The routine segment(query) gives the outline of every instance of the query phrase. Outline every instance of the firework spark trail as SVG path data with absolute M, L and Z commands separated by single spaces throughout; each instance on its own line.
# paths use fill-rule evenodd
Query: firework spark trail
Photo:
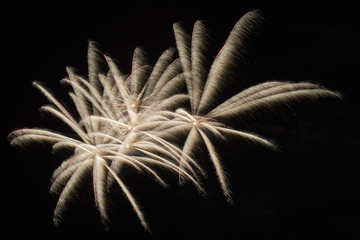
M 33 85 L 47 98 L 51 105 L 41 107 L 41 110 L 59 119 L 78 136 L 72 137 L 46 129 L 26 128 L 14 131 L 8 135 L 11 144 L 24 147 L 32 143 L 51 144 L 54 153 L 60 153 L 65 150 L 73 153 L 54 171 L 50 191 L 58 195 L 58 200 L 54 213 L 54 221 L 57 226 L 64 220 L 64 212 L 76 198 L 77 193 L 83 191 L 83 183 L 91 180 L 95 205 L 104 224 L 111 222 L 109 214 L 108 195 L 114 183 L 118 185 L 128 200 L 144 229 L 149 230 L 149 226 L 140 207 L 127 186 L 120 170 L 134 168 L 139 175 L 146 174 L 152 176 L 163 188 L 168 185 L 162 173 L 171 172 L 178 176 L 180 182 L 191 182 L 201 193 L 205 192 L 200 179 L 206 175 L 197 158 L 198 146 L 204 146 L 208 153 L 223 192 L 228 201 L 232 201 L 230 185 L 221 157 L 214 143 L 215 139 L 225 140 L 235 136 L 271 149 L 277 149 L 276 145 L 271 141 L 254 133 L 233 129 L 228 126 L 231 119 L 252 118 L 265 111 L 273 112 L 281 108 L 305 101 L 316 101 L 323 98 L 341 98 L 341 94 L 329 90 L 317 84 L 303 82 L 299 83 L 272 81 L 258 84 L 242 91 L 224 100 L 224 90 L 239 80 L 234 75 L 237 69 L 246 66 L 248 49 L 252 42 L 252 37 L 263 20 L 258 11 L 251 11 L 243 16 L 234 26 L 223 46 L 215 57 L 211 48 L 209 33 L 203 21 L 197 21 L 194 25 L 192 33 L 188 34 L 178 22 L 173 25 L 177 48 L 169 48 L 161 54 L 154 66 L 150 65 L 145 52 L 139 47 L 133 51 L 131 72 L 127 75 L 123 74 L 113 59 L 101 52 L 95 42 L 90 41 L 88 48 L 88 79 L 79 76 L 73 68 L 66 67 L 68 77 L 60 81 L 71 86 L 72 90 L 69 94 L 79 118 L 73 117 L 60 101 L 40 83 L 34 81 Z

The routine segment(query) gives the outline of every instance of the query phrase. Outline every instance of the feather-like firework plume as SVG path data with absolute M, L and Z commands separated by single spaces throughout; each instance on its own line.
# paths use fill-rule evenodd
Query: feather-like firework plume
M 224 44 L 213 60 L 207 48 L 209 35 L 205 25 L 202 21 L 197 21 L 194 25 L 191 37 L 180 24 L 174 24 L 174 30 L 179 57 L 182 64 L 190 101 L 188 109 L 176 109 L 178 119 L 191 127 L 183 147 L 183 154 L 190 155 L 195 151 L 194 147 L 202 141 L 205 145 L 208 151 L 222 189 L 229 202 L 231 202 L 231 193 L 225 171 L 212 140 L 214 136 L 222 138 L 232 135 L 245 139 L 270 148 L 276 149 L 276 145 L 270 141 L 256 134 L 233 129 L 226 125 L 227 120 L 235 118 L 242 119 L 246 116 L 254 116 L 256 112 L 267 110 L 273 111 L 279 107 L 306 100 L 315 101 L 320 98 L 341 98 L 341 94 L 326 89 L 319 85 L 305 82 L 299 83 L 276 81 L 265 82 L 251 87 L 240 92 L 224 101 L 223 96 L 226 88 L 234 84 L 233 72 L 245 65 L 248 46 L 258 26 L 263 20 L 261 14 L 257 11 L 251 11 L 244 15 L 235 25 Z
M 188 100 L 188 95 L 183 93 L 185 86 L 182 70 L 179 61 L 173 59 L 175 49 L 170 48 L 161 55 L 155 66 L 151 67 L 144 62 L 144 53 L 140 48 L 136 48 L 134 52 L 131 75 L 123 75 L 109 56 L 104 57 L 109 67 L 109 71 L 105 74 L 100 73 L 99 69 L 100 61 L 103 57 L 94 42 L 89 42 L 88 57 L 89 77 L 85 79 L 77 75 L 72 68 L 67 68 L 68 78 L 61 80 L 71 86 L 74 91 L 69 93 L 78 113 L 79 120 L 72 116 L 65 108 L 44 86 L 37 82 L 33 83 L 47 98 L 53 105 L 43 106 L 41 110 L 53 115 L 61 120 L 75 132 L 78 137 L 72 138 L 46 129 L 21 129 L 10 134 L 12 144 L 22 146 L 34 142 L 50 143 L 55 153 L 69 148 L 74 154 L 64 161 L 53 174 L 52 185 L 50 191 L 59 195 L 54 215 L 55 224 L 60 224 L 62 213 L 71 202 L 73 194 L 80 190 L 82 181 L 93 181 L 95 202 L 104 223 L 109 221 L 106 199 L 108 190 L 114 181 L 118 183 L 136 213 L 144 228 L 148 230 L 148 225 L 141 210 L 132 194 L 119 174 L 122 168 L 134 168 L 140 173 L 146 172 L 152 175 L 161 185 L 166 186 L 166 180 L 161 177 L 154 167 L 159 167 L 183 176 L 187 180 L 191 181 L 199 190 L 203 191 L 197 179 L 197 172 L 202 172 L 196 161 L 183 154 L 180 148 L 165 139 L 180 130 L 173 121 L 169 121 L 172 117 L 172 112 Z M 182 158 L 190 163 L 180 169 L 179 163 Z
M 104 223 L 109 222 L 107 198 L 110 188 L 117 184 L 125 195 L 144 228 L 150 229 L 141 209 L 122 176 L 121 169 L 134 168 L 140 174 L 149 173 L 162 187 L 168 184 L 158 169 L 178 175 L 181 183 L 186 182 L 193 183 L 202 193 L 201 177 L 206 174 L 195 157 L 198 144 L 205 146 L 224 194 L 231 202 L 231 193 L 225 170 L 214 142 L 214 138 L 225 139 L 229 136 L 236 136 L 275 149 L 274 143 L 256 134 L 231 128 L 227 125 L 228 119 L 239 118 L 264 110 L 272 110 L 276 107 L 308 100 L 315 101 L 320 98 L 341 98 L 340 94 L 326 89 L 318 85 L 306 82 L 296 83 L 277 81 L 265 82 L 251 87 L 224 99 L 224 89 L 230 87 L 234 83 L 233 72 L 247 61 L 247 45 L 262 19 L 258 11 L 252 11 L 243 16 L 236 24 L 223 46 L 215 58 L 209 54 L 208 32 L 204 23 L 200 21 L 195 22 L 192 34 L 187 33 L 179 23 L 173 24 L 177 48 L 168 48 L 153 66 L 149 66 L 142 48 L 136 48 L 133 55 L 131 73 L 125 76 L 111 58 L 102 54 L 94 42 L 89 42 L 88 53 L 88 78 L 81 77 L 71 68 L 67 68 L 68 77 L 61 81 L 71 86 L 72 90 L 69 94 L 78 114 L 75 118 L 56 97 L 39 82 L 32 83 L 49 101 L 51 105 L 42 106 L 41 110 L 54 116 L 64 122 L 77 136 L 72 137 L 46 129 L 27 128 L 14 131 L 9 136 L 11 144 L 22 146 L 33 143 L 46 143 L 51 145 L 55 153 L 70 149 L 72 155 L 63 161 L 53 174 L 51 191 L 59 196 L 54 215 L 54 224 L 60 224 L 64 210 L 72 203 L 73 197 L 81 188 L 84 181 L 92 181 L 95 204 Z M 102 70 L 101 65 L 108 65 L 107 71 Z

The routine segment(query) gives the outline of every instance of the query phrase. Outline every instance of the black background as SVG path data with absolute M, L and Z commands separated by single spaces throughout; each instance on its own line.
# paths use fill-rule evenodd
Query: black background
M 135 3 L 90 3 L 76 5 L 71 3 L 25 4 L 17 3 L 4 7 L 2 17 L 3 46 L 2 82 L 4 87 L 1 95 L 3 106 L 2 148 L 5 152 L 2 158 L 2 189 L 4 228 L 16 235 L 55 237 L 60 236 L 96 236 L 139 239 L 178 238 L 187 239 L 215 237 L 225 239 L 321 239 L 333 237 L 339 239 L 359 239 L 360 210 L 359 205 L 360 169 L 358 152 L 359 148 L 359 109 L 357 103 L 359 72 L 359 13 L 355 6 L 335 3 L 324 5 L 292 3 L 287 5 L 216 1 L 201 4 L 171 1 L 162 4 L 139 1 Z M 175 45 L 172 29 L 172 22 L 182 21 L 190 27 L 198 19 L 208 20 L 214 37 L 221 46 L 237 20 L 250 9 L 260 9 L 264 14 L 266 21 L 258 39 L 249 78 L 244 87 L 267 80 L 313 81 L 343 93 L 345 101 L 314 104 L 297 107 L 280 115 L 266 116 L 261 120 L 253 121 L 244 126 L 239 123 L 233 123 L 275 140 L 281 146 L 281 152 L 274 152 L 243 142 L 217 143 L 231 181 L 234 201 L 234 205 L 228 204 L 222 195 L 211 165 L 207 165 L 209 178 L 204 182 L 209 194 L 205 199 L 189 186 L 180 188 L 175 183 L 171 189 L 163 190 L 148 178 L 129 176 L 127 183 L 140 203 L 150 224 L 152 233 L 144 232 L 129 204 L 120 193 L 114 211 L 114 222 L 111 231 L 106 232 L 100 222 L 91 198 L 84 199 L 73 206 L 65 224 L 60 229 L 53 226 L 52 215 L 57 199 L 48 194 L 52 172 L 61 161 L 60 157 L 53 156 L 46 148 L 15 149 L 8 145 L 7 136 L 11 131 L 24 127 L 52 127 L 66 131 L 60 124 L 51 118 L 40 114 L 38 108 L 48 102 L 31 84 L 32 80 L 42 81 L 60 97 L 67 98 L 67 89 L 58 83 L 66 74 L 65 67 L 71 65 L 86 75 L 86 48 L 89 39 L 97 41 L 103 51 L 118 59 L 125 73 L 129 70 L 133 48 L 142 45 L 154 61 L 167 47 Z

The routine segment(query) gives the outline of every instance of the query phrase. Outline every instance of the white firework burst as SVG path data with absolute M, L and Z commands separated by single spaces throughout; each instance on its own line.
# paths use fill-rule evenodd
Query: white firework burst
M 229 88 L 234 81 L 232 72 L 246 64 L 247 46 L 251 40 L 251 36 L 256 32 L 257 26 L 263 21 L 259 11 L 251 11 L 244 15 L 235 25 L 222 48 L 214 59 L 209 54 L 208 44 L 209 34 L 205 25 L 202 21 L 197 21 L 194 25 L 191 37 L 179 24 L 174 24 L 174 29 L 178 51 L 183 68 L 190 100 L 190 109 L 177 109 L 178 119 L 191 127 L 183 147 L 183 153 L 191 155 L 200 141 L 204 142 L 208 151 L 222 189 L 229 202 L 231 202 L 231 193 L 225 171 L 211 138 L 216 135 L 221 138 L 231 135 L 246 139 L 269 148 L 276 149 L 275 143 L 255 134 L 229 128 L 226 124 L 227 120 L 235 118 L 239 119 L 266 110 L 275 111 L 276 107 L 287 106 L 292 103 L 308 100 L 315 101 L 320 98 L 341 98 L 341 94 L 326 89 L 318 85 L 310 83 L 296 83 L 276 81 L 270 81 L 253 86 L 240 92 L 224 101 L 222 99 L 224 92 L 224 88 Z
M 179 61 L 173 61 L 174 49 L 169 49 L 163 53 L 153 68 L 144 63 L 144 54 L 140 48 L 135 49 L 133 58 L 132 71 L 129 76 L 123 75 L 112 59 L 105 56 L 109 69 L 106 75 L 100 73 L 99 68 L 101 54 L 94 42 L 90 42 L 88 52 L 89 79 L 87 80 L 76 74 L 73 69 L 67 67 L 68 78 L 61 80 L 71 85 L 73 90 L 70 95 L 79 115 L 79 119 L 75 119 L 55 97 L 43 86 L 37 82 L 32 83 L 47 97 L 53 106 L 43 106 L 41 110 L 51 114 L 63 121 L 77 134 L 77 138 L 72 138 L 49 130 L 39 129 L 21 129 L 10 134 L 11 144 L 23 146 L 29 143 L 37 142 L 50 143 L 55 152 L 69 148 L 74 154 L 63 162 L 54 173 L 50 191 L 58 194 L 59 198 L 54 214 L 55 225 L 60 223 L 63 212 L 71 202 L 73 194 L 80 190 L 81 183 L 89 180 L 87 176 L 92 176 L 95 201 L 103 221 L 108 223 L 109 219 L 107 212 L 106 195 L 109 187 L 116 181 L 128 199 L 145 229 L 148 229 L 148 225 L 138 204 L 119 174 L 121 167 L 133 167 L 140 173 L 148 172 L 163 186 L 167 186 L 166 182 L 152 166 L 157 166 L 181 175 L 196 185 L 200 191 L 204 191 L 196 178 L 196 171 L 201 170 L 196 161 L 184 155 L 179 147 L 166 140 L 174 132 L 175 122 L 169 121 L 170 113 L 188 100 L 188 96 L 180 91 L 185 84 Z M 178 167 L 181 158 L 186 159 L 189 164 L 182 168 Z
M 54 215 L 55 224 L 60 224 L 64 210 L 68 207 L 77 191 L 81 191 L 81 183 L 85 181 L 93 181 L 95 203 L 104 222 L 109 222 L 107 198 L 107 194 L 113 183 L 117 183 L 129 201 L 144 228 L 150 229 L 141 209 L 125 183 L 120 171 L 124 168 L 135 168 L 139 174 L 147 173 L 163 186 L 168 185 L 158 170 L 160 166 L 164 170 L 180 175 L 178 179 L 193 183 L 202 193 L 204 191 L 200 183 L 200 177 L 205 174 L 195 156 L 196 147 L 202 142 L 207 150 L 224 194 L 231 202 L 231 193 L 228 180 L 218 152 L 213 141 L 213 137 L 226 138 L 234 136 L 246 139 L 266 147 L 276 149 L 275 144 L 256 134 L 230 128 L 227 123 L 229 119 L 247 116 L 267 109 L 271 111 L 277 107 L 307 100 L 315 101 L 319 98 L 341 98 L 341 94 L 331 91 L 312 83 L 296 83 L 276 81 L 266 82 L 253 86 L 223 100 L 224 89 L 233 84 L 232 73 L 246 61 L 247 46 L 251 36 L 262 19 L 257 11 L 252 11 L 243 16 L 235 25 L 224 45 L 215 58 L 208 54 L 209 47 L 207 30 L 203 22 L 197 21 L 190 36 L 179 24 L 173 24 L 177 48 L 170 48 L 163 53 L 153 67 L 149 65 L 142 48 L 136 48 L 133 56 L 131 73 L 125 76 L 110 57 L 103 55 L 94 42 L 89 42 L 88 55 L 88 79 L 81 77 L 71 68 L 67 68 L 68 78 L 62 80 L 74 89 L 69 93 L 79 117 L 73 117 L 55 96 L 41 84 L 37 82 L 33 83 L 47 98 L 52 105 L 42 106 L 42 110 L 62 120 L 78 136 L 72 137 L 46 129 L 22 129 L 12 132 L 9 136 L 11 144 L 22 146 L 36 142 L 51 144 L 55 153 L 66 149 L 74 153 L 60 165 L 54 172 L 50 191 L 59 195 Z M 109 67 L 107 72 L 101 71 L 102 60 Z M 180 58 L 175 58 L 177 50 Z

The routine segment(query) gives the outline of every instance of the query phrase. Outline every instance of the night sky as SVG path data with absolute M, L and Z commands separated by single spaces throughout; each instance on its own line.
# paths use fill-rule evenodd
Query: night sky
M 2 148 L 6 151 L 2 159 L 2 194 L 5 225 L 3 229 L 11 231 L 13 235 L 24 234 L 28 236 L 102 236 L 126 239 L 204 239 L 210 237 L 222 239 L 325 239 L 331 237 L 339 239 L 360 239 L 360 198 L 358 194 L 360 190 L 359 128 L 360 112 L 357 101 L 360 63 L 360 27 L 359 14 L 355 7 L 343 4 L 330 6 L 296 5 L 231 4 L 224 1 L 212 1 L 203 5 L 170 1 L 165 4 L 154 4 L 147 1 L 139 1 L 132 4 L 110 4 L 103 2 L 90 6 L 68 4 L 34 5 L 13 4 L 3 10 L 12 13 L 2 21 L 4 63 L 2 67 L 4 88 L 2 96 L 3 108 Z M 175 179 L 172 188 L 164 190 L 149 177 L 139 177 L 129 174 L 127 183 L 140 204 L 149 222 L 152 233 L 144 232 L 130 205 L 121 193 L 117 194 L 113 210 L 113 224 L 111 232 L 106 232 L 101 224 L 92 198 L 79 196 L 80 200 L 69 210 L 66 222 L 59 228 L 53 227 L 52 216 L 57 198 L 49 194 L 50 180 L 52 173 L 61 162 L 61 157 L 52 155 L 49 148 L 35 147 L 24 150 L 8 146 L 7 135 L 13 130 L 25 127 L 45 127 L 67 132 L 67 128 L 49 116 L 39 113 L 39 107 L 49 103 L 31 84 L 34 80 L 43 82 L 59 97 L 68 99 L 67 88 L 58 82 L 66 76 L 65 66 L 73 66 L 83 75 L 87 74 L 86 52 L 89 39 L 98 42 L 102 51 L 117 59 L 123 72 L 129 72 L 133 48 L 143 46 L 153 62 L 170 46 L 175 46 L 171 23 L 181 21 L 190 28 L 197 19 L 207 20 L 215 40 L 221 46 L 237 20 L 250 9 L 260 9 L 266 20 L 256 40 L 247 77 L 241 80 L 241 87 L 245 88 L 267 80 L 310 81 L 344 93 L 344 101 L 322 101 L 317 104 L 305 104 L 246 123 L 232 122 L 232 126 L 258 133 L 277 142 L 281 151 L 276 152 L 242 141 L 218 142 L 218 147 L 231 182 L 234 204 L 228 204 L 220 189 L 212 165 L 203 163 L 209 177 L 203 183 L 208 192 L 207 197 L 200 196 L 192 186 L 178 187 Z

